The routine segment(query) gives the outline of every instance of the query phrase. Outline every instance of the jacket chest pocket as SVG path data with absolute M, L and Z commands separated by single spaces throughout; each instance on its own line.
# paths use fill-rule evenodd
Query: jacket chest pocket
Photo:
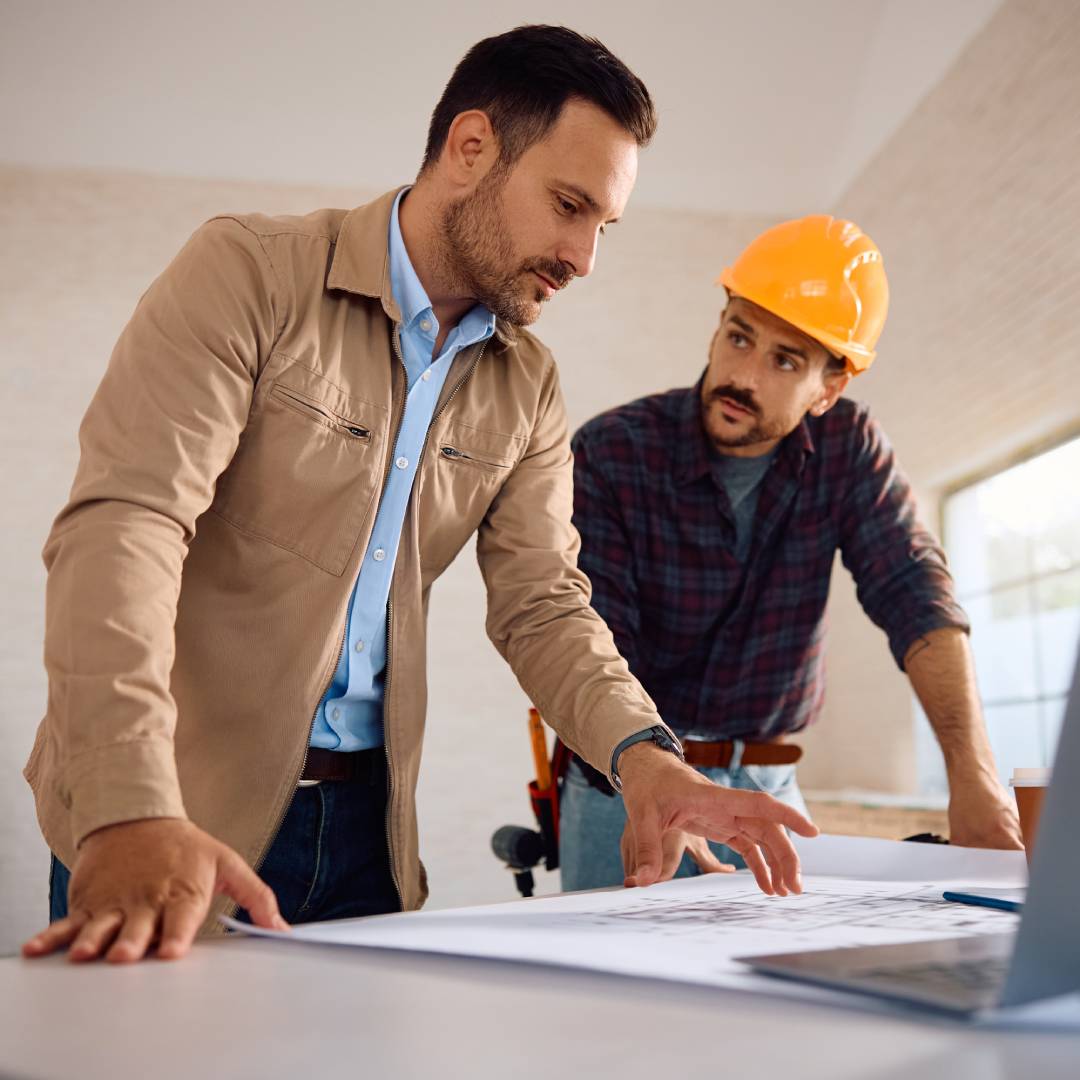
M 502 486 L 511 474 L 526 446 L 526 437 L 488 431 L 452 421 L 432 431 L 418 493 L 418 531 L 422 576 L 426 585 L 442 573 L 477 529 Z
M 350 397 L 307 369 L 289 368 L 274 381 L 242 434 L 232 462 L 219 479 L 213 509 L 221 517 L 241 529 L 295 553 L 337 576 L 343 572 L 374 505 L 381 477 L 381 447 L 387 416 L 385 408 Z

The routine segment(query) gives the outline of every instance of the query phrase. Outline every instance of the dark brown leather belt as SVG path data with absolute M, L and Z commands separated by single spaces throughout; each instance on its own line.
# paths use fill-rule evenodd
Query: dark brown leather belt
M 802 756 L 802 748 L 790 743 L 774 741 L 759 743 L 745 742 L 741 760 L 743 765 L 784 765 L 796 763 Z M 726 768 L 732 761 L 735 745 L 732 740 L 722 740 L 714 742 L 683 740 L 686 763 L 696 766 Z
M 385 748 L 379 747 L 351 752 L 342 752 L 312 747 L 308 751 L 300 783 L 306 785 L 324 781 L 348 781 L 373 783 L 384 773 L 386 762 Z

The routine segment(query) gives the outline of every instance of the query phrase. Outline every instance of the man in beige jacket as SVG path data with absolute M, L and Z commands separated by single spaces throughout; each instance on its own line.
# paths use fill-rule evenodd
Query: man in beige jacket
M 600 44 L 563 28 L 525 27 L 475 45 L 455 71 L 434 114 L 418 182 L 350 212 L 321 211 L 302 218 L 220 217 L 201 227 L 139 303 L 81 426 L 81 460 L 72 493 L 46 544 L 48 709 L 26 770 L 53 860 L 51 925 L 23 947 L 33 957 L 68 945 L 72 960 L 135 961 L 156 941 L 159 957 L 183 956 L 199 927 L 236 906 L 262 926 L 419 907 L 426 895 L 413 806 L 425 713 L 425 616 L 430 586 L 475 531 L 488 595 L 488 632 L 525 689 L 569 746 L 623 788 L 636 843 L 634 884 L 658 879 L 662 834 L 683 828 L 740 850 L 766 892 L 799 890 L 798 859 L 783 827 L 813 835 L 809 821 L 767 795 L 717 788 L 681 762 L 679 748 L 591 608 L 571 523 L 571 456 L 554 362 L 527 331 L 546 299 L 593 268 L 598 234 L 622 214 L 656 118 L 645 86 Z

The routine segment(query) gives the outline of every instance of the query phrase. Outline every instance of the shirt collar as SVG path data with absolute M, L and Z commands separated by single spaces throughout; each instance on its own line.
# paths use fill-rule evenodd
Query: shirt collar
M 399 213 L 401 201 L 410 189 L 406 187 L 397 194 L 391 211 L 389 227 L 389 258 L 392 291 L 401 313 L 403 329 L 408 330 L 425 315 L 430 319 L 434 329 L 437 323 L 429 298 L 416 273 L 407 251 L 400 227 Z M 475 304 L 458 323 L 458 330 L 464 343 L 469 344 L 490 337 L 496 330 L 494 314 L 481 304 Z
M 702 421 L 701 404 L 701 392 L 704 379 L 704 373 L 692 388 L 686 391 L 677 416 L 676 464 L 674 478 L 677 485 L 688 484 L 711 472 L 712 447 Z M 793 431 L 783 439 L 777 449 L 777 458 L 790 462 L 799 472 L 806 458 L 816 450 L 809 423 L 805 416 Z
M 680 485 L 693 482 L 709 472 L 709 441 L 702 422 L 700 401 L 701 389 L 704 375 L 692 388 L 686 391 L 677 416 L 676 435 L 676 458 L 675 481 Z

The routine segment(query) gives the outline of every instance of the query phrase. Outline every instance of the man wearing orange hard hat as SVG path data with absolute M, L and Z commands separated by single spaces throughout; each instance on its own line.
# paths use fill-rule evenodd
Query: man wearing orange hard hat
M 687 761 L 718 785 L 765 791 L 805 811 L 794 773 L 800 750 L 787 739 L 817 719 L 823 702 L 825 611 L 835 553 L 840 551 L 868 617 L 885 631 L 895 661 L 908 676 L 942 746 L 950 783 L 949 825 L 953 844 L 1019 848 L 1021 835 L 1011 801 L 999 783 L 981 715 L 964 615 L 938 543 L 919 521 L 913 495 L 884 434 L 864 405 L 841 397 L 850 380 L 871 366 L 888 309 L 888 286 L 880 251 L 854 223 L 820 215 L 779 224 L 760 235 L 718 279 L 729 297 L 710 345 L 708 366 L 696 386 L 650 396 L 605 412 L 584 425 L 575 436 L 575 523 L 583 539 L 579 564 L 593 583 L 592 605 L 611 627 L 620 651 L 683 744 Z M 616 885 L 634 873 L 633 824 L 627 825 L 621 798 L 600 774 L 576 757 L 567 770 L 560 799 L 560 859 L 564 890 Z M 663 833 L 663 868 L 685 875 L 742 865 L 737 853 L 671 827 Z

